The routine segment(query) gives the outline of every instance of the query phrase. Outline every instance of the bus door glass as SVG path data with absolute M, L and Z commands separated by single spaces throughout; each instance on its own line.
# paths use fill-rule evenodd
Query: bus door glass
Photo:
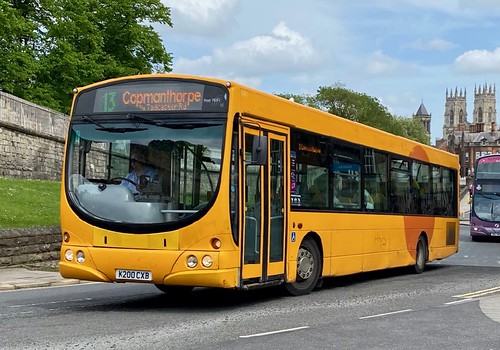
M 242 279 L 251 282 L 264 282 L 283 277 L 284 269 L 285 215 L 286 181 L 285 176 L 286 172 L 285 151 L 286 137 L 267 131 L 260 130 L 260 135 L 265 135 L 267 144 L 267 156 L 264 164 L 252 164 L 252 148 L 254 144 L 254 139 L 259 136 L 259 131 L 251 128 L 244 128 L 243 146 L 244 150 L 244 160 L 242 166 L 243 175 L 241 179 L 242 183 L 244 216 L 242 214 L 242 237 L 243 247 L 242 252 L 243 258 Z

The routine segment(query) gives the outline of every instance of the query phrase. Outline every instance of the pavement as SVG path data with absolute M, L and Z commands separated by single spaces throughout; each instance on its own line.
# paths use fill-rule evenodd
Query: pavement
M 33 288 L 46 287 L 63 286 L 83 283 L 87 282 L 74 279 L 66 279 L 62 277 L 58 271 L 50 271 L 34 270 L 21 267 L 10 267 L 6 268 L 0 268 L 0 292 L 12 290 Z
M 461 197 L 459 210 L 460 224 L 463 225 L 469 225 L 470 213 L 470 208 L 471 210 L 470 203 L 470 197 L 467 193 L 462 199 Z

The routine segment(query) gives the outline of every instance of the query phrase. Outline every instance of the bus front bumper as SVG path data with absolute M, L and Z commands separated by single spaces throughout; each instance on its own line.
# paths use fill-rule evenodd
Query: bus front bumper
M 103 282 L 135 282 L 161 284 L 176 286 L 210 287 L 229 288 L 238 288 L 239 267 L 220 267 L 220 260 L 234 261 L 234 252 L 194 251 L 134 250 L 130 249 L 110 249 L 95 247 L 67 247 L 62 248 L 59 266 L 61 276 L 67 278 Z M 68 249 L 75 251 L 84 251 L 86 258 L 84 262 L 80 263 L 75 260 L 68 261 L 63 252 Z M 201 262 L 206 255 L 211 255 L 213 263 L 208 267 L 203 266 Z M 199 263 L 193 267 L 188 267 L 186 262 L 190 256 L 195 256 Z

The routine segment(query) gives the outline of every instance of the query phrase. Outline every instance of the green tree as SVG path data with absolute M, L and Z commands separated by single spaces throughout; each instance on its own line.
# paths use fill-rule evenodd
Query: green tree
M 317 92 L 316 99 L 321 107 L 330 113 L 355 121 L 384 130 L 384 127 L 387 127 L 385 121 L 391 117 L 386 107 L 381 104 L 378 99 L 374 98 L 363 93 L 359 93 L 346 88 L 338 83 L 333 86 L 325 87 L 320 87 Z
M 408 138 L 425 144 L 429 143 L 424 127 L 420 124 L 418 120 L 411 118 L 398 117 L 391 114 L 386 107 L 382 105 L 378 99 L 365 94 L 352 91 L 338 83 L 333 86 L 319 88 L 315 99 L 319 108 L 339 116 L 371 126 L 386 131 L 390 133 Z
M 21 55 L 16 52 L 27 52 L 27 56 L 34 59 L 19 67 L 19 72 L 9 69 L 15 79 L 9 84 L 0 82 L 5 90 L 42 105 L 67 113 L 70 107 L 73 88 L 105 79 L 127 75 L 170 71 L 172 56 L 166 51 L 161 39 L 152 26 L 153 23 L 171 26 L 170 9 L 159 0 L 0 0 L 2 7 L 1 21 L 5 16 L 12 25 L 22 26 L 18 31 L 24 30 L 22 34 L 31 40 L 21 41 L 15 54 L 8 57 L 6 65 L 14 66 Z M 7 30 L 0 29 L 0 44 L 5 41 L 12 42 Z
M 304 94 L 305 95 L 299 95 L 287 93 L 284 93 L 280 94 L 276 94 L 276 95 L 288 100 L 291 100 L 297 103 L 298 103 L 311 107 L 315 108 L 320 109 L 320 108 L 317 101 L 315 96 L 308 95 Z
M 26 88 L 34 78 L 36 73 L 38 64 L 36 60 L 36 44 L 38 37 L 35 13 L 36 4 L 31 1 L 22 1 L 0 0 L 0 88 L 17 96 L 25 98 Z
M 430 142 L 429 138 L 425 129 L 421 123 L 418 119 L 414 117 L 410 118 L 400 116 L 396 118 L 402 126 L 405 133 L 403 136 L 410 139 L 426 144 L 429 144 Z

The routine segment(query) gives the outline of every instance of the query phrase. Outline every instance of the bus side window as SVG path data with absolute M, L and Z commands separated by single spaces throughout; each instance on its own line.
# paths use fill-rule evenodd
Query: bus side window
M 314 207 L 324 208 L 328 208 L 328 176 L 327 169 L 319 169 L 323 173 L 314 179 L 313 184 L 309 189 L 309 204 Z
M 342 189 L 340 192 L 340 202 L 343 203 L 348 204 L 349 208 L 356 209 L 360 209 L 360 184 L 357 176 L 353 176 L 348 174 L 342 178 Z
M 376 209 L 375 206 L 375 198 L 378 193 L 377 194 L 377 189 L 376 180 L 373 178 L 365 177 L 364 190 L 364 201 L 365 209 L 369 210 L 373 210 Z
M 366 149 L 365 152 L 364 194 L 365 198 L 365 209 L 381 212 L 386 212 L 388 207 L 387 198 L 387 187 L 388 159 L 387 155 L 370 149 Z

